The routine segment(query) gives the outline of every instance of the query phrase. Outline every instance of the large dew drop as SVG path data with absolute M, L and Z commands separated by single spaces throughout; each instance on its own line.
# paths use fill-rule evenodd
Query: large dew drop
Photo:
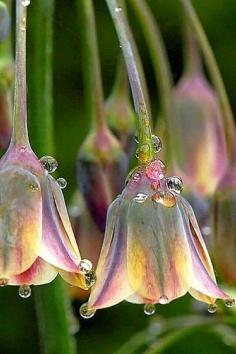
M 235 299 L 231 299 L 233 298 L 225 300 L 225 306 L 229 308 L 231 308 L 235 306 Z
M 147 194 L 143 193 L 139 193 L 134 197 L 134 201 L 137 203 L 143 203 L 147 200 L 148 196 Z
M 155 135 L 152 135 L 152 139 L 154 147 L 155 153 L 157 153 L 161 151 L 162 147 L 162 143 L 159 137 Z
M 91 288 L 94 284 L 95 286 L 96 280 L 96 275 L 94 270 L 91 270 L 84 275 L 85 279 L 85 282 L 87 289 Z
M 90 319 L 91 318 L 95 315 L 96 311 L 96 310 L 89 308 L 87 303 L 83 303 L 85 304 L 82 304 L 79 311 L 82 318 L 86 319 Z
M 58 177 L 57 182 L 61 189 L 62 189 L 66 188 L 67 184 L 67 182 L 65 178 L 59 178 Z
M 172 192 L 164 191 L 158 191 L 152 196 L 152 200 L 157 203 L 161 204 L 166 207 L 169 208 L 174 207 L 176 203 L 176 199 Z
M 22 285 L 21 287 L 20 285 L 18 292 L 20 297 L 25 299 L 30 297 L 31 293 L 31 289 L 30 286 L 26 285 Z
M 58 166 L 58 164 L 54 157 L 48 156 L 43 156 L 40 160 L 40 161 L 43 166 L 48 172 L 48 173 L 52 173 L 55 172 Z
M 155 314 L 156 310 L 155 305 L 153 304 L 145 304 L 144 307 L 144 313 L 149 316 Z
M 92 263 L 91 261 L 87 259 L 84 259 L 80 261 L 79 266 L 79 272 L 83 274 L 86 274 L 92 270 Z
M 208 312 L 212 314 L 216 312 L 217 310 L 217 306 L 214 304 L 210 304 L 208 307 Z
M 168 188 L 172 191 L 176 193 L 180 194 L 183 188 L 183 182 L 181 178 L 176 176 L 174 176 L 169 178 L 168 177 L 167 182 Z

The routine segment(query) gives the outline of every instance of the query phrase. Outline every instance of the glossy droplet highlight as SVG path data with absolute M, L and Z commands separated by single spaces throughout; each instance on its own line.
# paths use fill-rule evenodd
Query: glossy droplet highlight
M 167 182 L 168 188 L 172 191 L 178 194 L 180 194 L 183 189 L 183 182 L 181 178 L 177 176 L 174 176 L 169 178 L 168 177 Z
M 4 278 L 0 279 L 0 287 L 3 287 L 7 285 L 8 284 L 8 280 Z
M 229 308 L 231 308 L 235 306 L 235 299 L 231 299 L 233 298 L 225 300 L 225 306 Z
M 157 203 L 161 204 L 166 207 L 169 208 L 174 207 L 176 203 L 176 199 L 174 195 L 170 192 L 166 191 L 159 191 L 152 196 L 152 200 Z
M 30 0 L 22 0 L 21 2 L 22 6 L 26 7 L 30 5 Z
M 154 147 L 155 154 L 156 153 L 157 153 L 161 151 L 162 147 L 162 143 L 159 137 L 155 135 L 152 135 L 152 139 Z
M 91 270 L 84 275 L 85 279 L 85 282 L 87 289 L 91 288 L 94 284 L 95 286 L 96 280 L 96 275 L 94 270 Z
M 80 261 L 79 265 L 79 269 L 80 273 L 85 274 L 91 271 L 92 269 L 92 263 L 91 261 L 87 259 L 84 259 Z
M 145 304 L 144 307 L 144 313 L 149 316 L 155 314 L 156 310 L 155 305 L 153 304 Z
M 163 305 L 170 303 L 169 302 L 169 300 L 167 296 L 163 295 L 159 298 L 159 303 Z
M 211 313 L 215 313 L 217 310 L 217 306 L 214 304 L 210 304 L 208 307 L 208 312 Z
M 58 164 L 55 158 L 54 158 L 50 156 L 43 156 L 40 160 L 41 163 L 46 170 L 50 173 L 51 173 L 55 172 L 58 166 Z
M 133 198 L 136 203 L 140 203 L 140 204 L 145 202 L 147 200 L 148 196 L 147 194 L 143 193 L 139 193 Z
M 115 8 L 115 12 L 117 12 L 118 13 L 122 11 L 122 7 L 119 6 Z
M 89 319 L 93 317 L 95 315 L 96 311 L 96 310 L 89 308 L 87 303 L 85 303 L 81 305 L 79 312 L 80 312 L 80 316 L 85 319 Z
M 67 184 L 67 182 L 65 178 L 59 178 L 58 177 L 57 182 L 61 189 L 62 189 L 66 188 Z
M 26 285 L 22 285 L 21 287 L 20 285 L 18 292 L 20 297 L 23 298 L 29 298 L 31 294 L 31 290 L 30 286 Z

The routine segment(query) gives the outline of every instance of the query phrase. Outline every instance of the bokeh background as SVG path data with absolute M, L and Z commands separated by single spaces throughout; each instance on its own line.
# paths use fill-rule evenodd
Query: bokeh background
M 81 41 L 79 33 L 79 23 L 74 0 L 55 0 L 56 6 L 54 24 L 54 120 L 56 149 L 55 156 L 59 164 L 58 174 L 66 178 L 69 184 L 64 193 L 67 201 L 69 203 L 76 185 L 75 170 L 75 160 L 78 149 L 88 129 L 89 123 L 83 112 L 83 99 Z M 146 331 L 148 344 L 148 335 L 155 336 L 160 329 L 160 324 L 164 323 L 168 318 L 177 318 L 191 313 L 196 314 L 206 313 L 206 307 L 198 305 L 187 296 L 165 306 L 159 306 L 156 315 L 150 319 L 143 314 L 143 306 L 124 303 L 110 309 L 99 311 L 94 318 L 88 321 L 79 319 L 79 329 L 76 335 L 78 343 L 78 352 L 85 354 L 113 354 L 120 348 L 132 337 L 141 331 Z M 224 80 L 234 112 L 236 111 L 236 0 L 194 0 L 193 2 L 205 29 L 212 46 Z M 36 317 L 34 296 L 26 300 L 19 298 L 16 287 L 0 289 L 0 354 L 40 354 L 40 345 Z M 175 82 L 180 77 L 182 68 L 182 44 L 181 40 L 182 12 L 178 0 L 147 0 L 160 26 L 167 47 Z M 163 353 L 174 354 L 225 354 L 236 353 L 236 348 L 227 336 L 217 334 L 212 331 L 207 321 L 204 327 L 194 327 L 179 338 L 171 348 L 167 348 Z M 109 94 L 114 77 L 114 73 L 119 48 L 115 32 L 104 0 L 94 0 L 100 56 L 101 60 L 105 96 Z M 130 20 L 142 59 L 147 79 L 154 118 L 158 115 L 158 96 L 151 63 L 142 33 L 133 14 Z M 31 8 L 29 5 L 28 56 L 29 63 L 33 44 L 30 37 L 31 25 Z M 79 301 L 74 301 L 74 313 L 78 316 Z M 29 111 L 29 129 L 34 118 Z M 29 76 L 34 74 L 29 65 L 27 70 Z M 236 326 L 236 314 L 231 317 Z M 143 353 L 145 349 L 144 345 L 137 353 Z M 126 348 L 119 354 L 129 354 Z M 183 318 L 179 320 L 180 328 L 184 322 Z M 210 313 L 206 319 L 212 320 Z M 30 89 L 27 98 L 31 99 Z M 132 10 L 128 8 L 130 16 Z

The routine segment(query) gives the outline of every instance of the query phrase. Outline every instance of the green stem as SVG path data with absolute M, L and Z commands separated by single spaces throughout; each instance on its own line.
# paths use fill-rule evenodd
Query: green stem
M 144 146 L 149 148 L 139 157 L 139 162 L 142 163 L 150 162 L 155 157 L 154 148 L 152 140 L 152 136 L 151 125 L 146 102 L 143 88 L 141 78 L 143 76 L 141 68 L 142 68 L 141 63 L 131 30 L 130 30 L 124 9 L 122 8 L 119 0 L 106 0 L 106 2 L 113 20 L 117 33 L 125 61 L 128 73 L 131 88 L 136 112 L 139 118 L 138 123 L 138 131 L 139 149 L 143 149 Z
M 184 56 L 185 60 L 184 65 L 184 73 L 185 75 L 192 74 L 198 74 L 202 72 L 202 67 L 201 58 L 194 34 L 193 35 L 192 30 L 187 22 L 184 27 Z
M 149 50 L 154 70 L 155 78 L 158 85 L 158 88 L 160 100 L 160 109 L 161 113 L 166 120 L 167 124 L 167 134 L 168 144 L 166 144 L 166 149 L 168 157 L 168 161 L 170 161 L 173 154 L 170 152 L 173 150 L 170 136 L 173 129 L 173 102 L 172 92 L 173 84 L 170 66 L 168 57 L 164 43 L 159 29 L 155 19 L 152 14 L 146 2 L 142 0 L 130 0 L 130 4 L 131 4 L 136 14 L 139 21 L 145 37 Z
M 33 140 L 33 144 L 37 152 L 42 155 L 46 153 L 49 154 L 54 154 L 53 130 L 52 89 L 52 81 L 53 83 L 52 70 L 53 40 L 53 24 L 54 4 L 54 0 L 34 0 L 31 5 L 30 12 L 31 17 L 29 37 L 32 46 L 29 70 L 29 110 L 32 118 L 31 125 Z M 65 287 L 63 282 L 59 277 L 53 282 L 44 286 L 39 286 L 34 288 L 35 301 L 43 354 L 76 354 L 75 342 L 69 331 L 69 320 L 70 310 Z
M 210 45 L 202 26 L 196 13 L 191 3 L 191 1 L 187 0 L 179 0 L 183 7 L 192 30 L 196 35 L 199 45 L 203 53 L 208 69 L 210 75 L 214 86 L 217 92 L 218 97 L 222 111 L 226 141 L 228 149 L 229 163 L 232 164 L 234 160 L 235 156 L 235 150 L 236 134 L 234 121 L 232 112 L 226 91 L 224 85 L 217 63 Z
M 117 96 L 127 98 L 127 97 L 129 94 L 129 90 L 127 74 L 125 68 L 124 62 L 122 57 L 121 56 L 118 60 L 116 72 L 116 74 L 113 87 L 112 88 L 112 94 L 117 95 Z
M 83 46 L 83 69 L 85 90 L 86 108 L 86 117 L 90 120 L 91 124 L 91 128 L 97 130 L 104 129 L 106 126 L 106 124 L 103 106 L 104 101 L 102 84 L 101 71 L 98 48 L 96 32 L 96 26 L 93 5 L 92 0 L 77 0 L 76 2 L 78 10 Z
M 26 91 L 26 29 L 26 24 L 27 10 L 26 6 L 23 6 L 21 0 L 16 0 L 16 46 L 15 69 L 15 84 L 14 101 L 13 124 L 13 128 L 11 140 L 11 146 L 14 146 L 18 148 L 23 147 L 29 146 L 28 132 L 27 127 L 27 114 Z

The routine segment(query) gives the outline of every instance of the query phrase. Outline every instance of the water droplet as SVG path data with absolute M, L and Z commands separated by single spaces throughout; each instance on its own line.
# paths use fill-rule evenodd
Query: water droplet
M 139 193 L 133 198 L 136 203 L 143 203 L 147 200 L 148 196 L 147 194 L 143 193 Z
M 50 173 L 51 173 L 55 172 L 58 166 L 58 164 L 54 157 L 48 156 L 43 156 L 40 160 L 40 161 L 45 169 Z
M 140 181 L 141 177 L 141 174 L 137 172 L 138 173 L 135 173 L 132 177 L 133 181 L 137 182 Z
M 144 307 L 144 313 L 149 316 L 155 314 L 156 310 L 155 305 L 153 304 L 145 304 Z
M 176 193 L 180 194 L 181 190 L 182 192 L 183 186 L 183 182 L 181 178 L 176 176 L 175 176 L 168 178 L 167 181 L 168 188 L 172 191 L 174 191 Z
M 57 181 L 57 182 L 61 189 L 62 189 L 66 188 L 67 184 L 67 183 L 66 179 L 62 178 L 58 178 Z
M 173 207 L 176 203 L 176 199 L 174 195 L 170 192 L 166 191 L 158 191 L 152 196 L 152 200 L 157 203 L 159 203 L 168 208 L 169 208 Z
M 115 9 L 115 13 L 116 11 L 118 13 L 122 11 L 122 7 L 118 6 L 120 7 L 116 7 Z
M 39 191 L 40 188 L 38 184 L 34 182 L 33 182 L 29 184 L 28 187 L 30 190 L 30 191 L 35 192 Z
M 136 155 L 135 153 L 136 158 L 143 162 L 149 161 L 148 160 L 149 158 L 150 148 L 148 144 L 143 144 L 143 145 L 139 147 L 136 151 Z
M 21 287 L 20 285 L 18 292 L 20 297 L 23 298 L 29 298 L 31 294 L 31 290 L 30 286 L 26 285 L 22 285 Z
M 208 307 L 208 312 L 211 313 L 215 313 L 217 309 L 217 306 L 214 304 L 210 304 Z
M 30 5 L 30 0 L 22 0 L 21 2 L 22 6 L 26 7 Z
M 91 288 L 96 282 L 96 275 L 94 270 L 91 270 L 84 275 L 85 279 L 85 282 L 87 289 Z
M 83 303 L 85 304 L 82 304 L 79 310 L 81 317 L 85 319 L 89 319 L 93 317 L 95 314 L 96 312 L 97 311 L 91 308 L 89 308 L 87 303 Z
M 231 308 L 235 306 L 235 299 L 231 299 L 233 298 L 225 300 L 225 306 L 229 308 Z
M 91 271 L 92 269 L 92 263 L 91 261 L 87 259 L 84 259 L 80 261 L 79 265 L 79 269 L 80 273 L 85 274 Z
M 0 287 L 3 287 L 7 285 L 8 284 L 8 280 L 3 278 L 1 279 L 0 280 Z
M 159 302 L 160 304 L 164 305 L 169 303 L 169 300 L 167 296 L 163 295 L 161 297 L 160 295 Z
M 155 153 L 157 153 L 161 151 L 162 147 L 162 143 L 159 137 L 155 135 L 152 135 L 152 139 L 154 146 Z

